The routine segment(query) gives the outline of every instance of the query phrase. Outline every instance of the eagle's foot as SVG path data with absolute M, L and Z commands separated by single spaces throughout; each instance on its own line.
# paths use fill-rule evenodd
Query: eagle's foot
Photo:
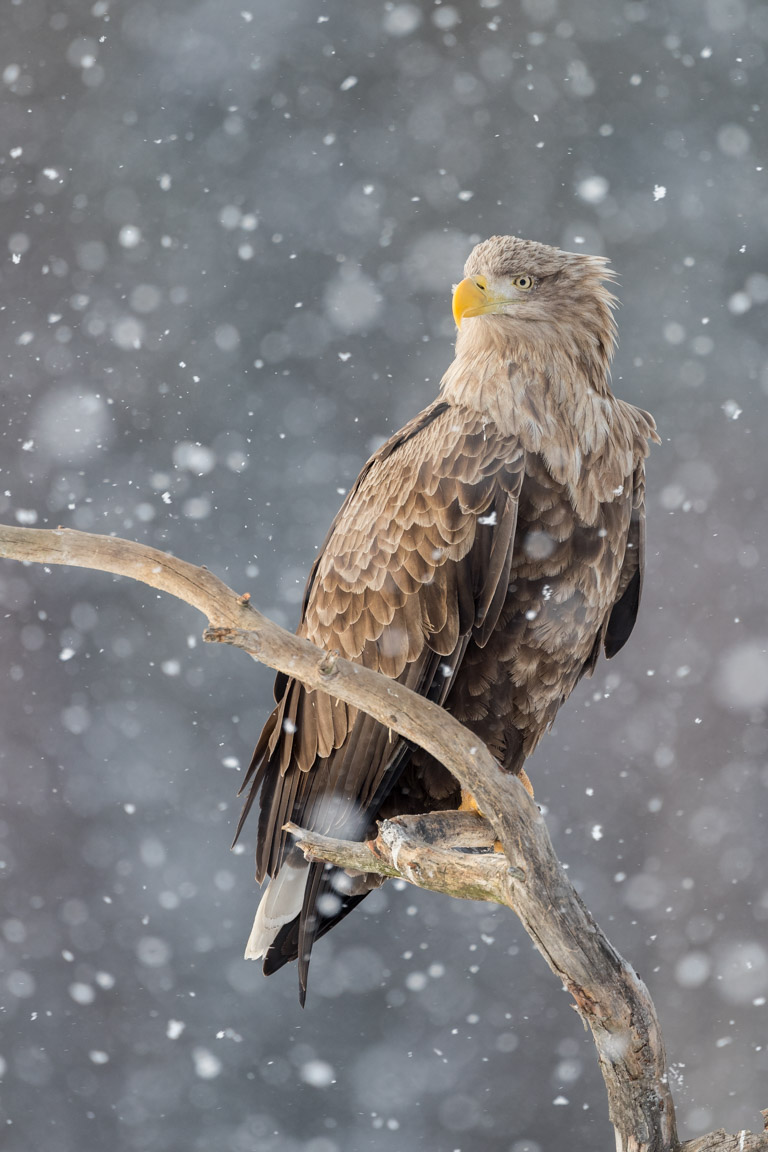
M 402 829 L 404 834 L 425 844 L 449 849 L 479 851 L 490 851 L 494 842 L 494 833 L 489 824 L 476 810 L 457 810 L 439 810 L 419 815 L 406 815 L 389 818 L 388 823 L 396 825 Z
M 485 819 L 483 814 L 472 794 L 462 788 L 462 799 L 459 807 L 459 811 L 466 812 L 473 812 Z M 521 768 L 518 773 L 518 777 L 531 798 L 535 800 L 534 791 L 531 782 L 525 770 Z M 496 839 L 493 842 L 493 851 L 500 853 L 504 853 L 500 840 Z

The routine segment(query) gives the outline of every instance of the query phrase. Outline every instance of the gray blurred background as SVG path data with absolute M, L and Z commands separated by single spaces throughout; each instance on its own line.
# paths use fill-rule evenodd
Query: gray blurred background
M 561 0 L 408 2 L 17 0 L 0 15 L 0 518 L 13 524 L 74 527 L 136 538 L 210 567 L 280 623 L 295 626 L 304 578 L 340 500 L 371 450 L 433 397 L 452 354 L 451 286 L 476 240 L 506 232 L 610 257 L 622 280 L 614 390 L 655 414 L 664 441 L 649 460 L 647 584 L 640 622 L 627 649 L 580 686 L 528 768 L 561 857 L 600 923 L 650 986 L 663 1022 L 682 1134 L 760 1126 L 768 1078 L 768 732 L 768 594 L 766 580 L 768 209 L 765 115 L 768 6 L 755 0 Z M 37 1148 L 251 1152 L 533 1152 L 614 1145 L 591 1039 L 511 913 L 388 885 L 315 949 L 307 1010 L 300 1011 L 293 967 L 268 980 L 240 958 L 256 905 L 251 824 L 238 855 L 228 851 L 239 808 L 235 794 L 271 700 L 272 674 L 231 650 L 203 647 L 198 614 L 137 584 L 86 571 L 35 569 L 0 564 L 0 930 L 0 1119 L 8 1152 Z

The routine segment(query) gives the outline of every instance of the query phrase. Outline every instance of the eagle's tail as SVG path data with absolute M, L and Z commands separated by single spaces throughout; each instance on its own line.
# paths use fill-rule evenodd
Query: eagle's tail
M 384 882 L 382 877 L 370 874 L 351 877 L 341 870 L 321 863 L 307 863 L 298 848 L 293 848 L 285 859 L 277 876 L 271 879 L 263 894 L 245 952 L 245 959 L 263 959 L 263 974 L 270 975 L 287 963 L 299 959 L 299 1003 L 305 1004 L 310 954 L 315 940 L 326 933 L 355 907 L 372 890 Z
M 254 960 L 266 957 L 281 929 L 299 917 L 303 904 L 309 865 L 301 853 L 293 852 L 285 861 L 276 877 L 270 880 L 262 896 L 245 950 L 245 958 Z

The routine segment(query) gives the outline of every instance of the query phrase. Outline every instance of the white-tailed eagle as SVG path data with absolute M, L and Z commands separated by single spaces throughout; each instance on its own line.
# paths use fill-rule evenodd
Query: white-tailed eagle
M 615 343 L 614 298 L 603 282 L 613 279 L 603 259 L 510 237 L 493 237 L 473 249 L 452 301 L 458 330 L 455 359 L 443 377 L 439 397 L 369 459 L 337 515 L 309 575 L 298 633 L 321 647 L 380 671 L 440 704 L 484 741 L 506 771 L 522 774 L 525 761 L 581 677 L 592 672 L 601 650 L 611 658 L 632 632 L 640 599 L 644 556 L 644 463 L 650 441 L 658 440 L 651 416 L 611 394 L 608 371 Z M 276 707 L 265 725 L 246 780 L 248 793 L 241 823 L 258 795 L 257 879 L 269 877 L 245 955 L 263 959 L 265 974 L 298 957 L 302 1003 L 312 944 L 380 883 L 378 876 L 351 878 L 339 870 L 306 862 L 283 828 L 287 821 L 339 838 L 366 839 L 382 817 L 460 806 L 462 791 L 443 766 L 362 712 L 280 673 L 275 686 Z

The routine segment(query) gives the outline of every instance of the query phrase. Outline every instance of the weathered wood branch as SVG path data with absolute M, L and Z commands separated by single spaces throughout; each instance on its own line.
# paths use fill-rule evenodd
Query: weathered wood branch
M 689 1141 L 684 1142 L 680 1147 L 679 1152 L 764 1152 L 768 1147 L 768 1133 L 754 1133 L 744 1130 L 736 1134 L 729 1134 L 721 1129 Z
M 646 986 L 607 940 L 571 884 L 555 854 L 544 821 L 519 780 L 502 772 L 484 745 L 475 736 L 437 706 L 401 686 L 332 654 L 306 666 L 297 659 L 289 671 L 313 687 L 320 687 L 366 711 L 391 728 L 422 746 L 444 765 L 474 797 L 502 844 L 508 860 L 525 878 L 515 881 L 509 903 L 553 972 L 572 995 L 579 1013 L 592 1032 L 609 1099 L 609 1110 L 620 1152 L 666 1152 L 677 1147 L 674 1107 L 667 1079 L 666 1053 L 655 1009 Z M 242 629 L 208 629 L 204 637 L 230 643 L 261 659 L 265 658 L 262 634 Z
M 454 850 L 455 846 L 491 848 L 493 837 L 482 818 L 460 813 L 434 813 L 427 816 L 405 816 L 381 822 L 376 839 L 362 844 L 334 839 L 288 824 L 307 859 L 328 862 L 352 872 L 367 871 L 391 878 L 398 878 L 418 887 L 456 897 L 490 901 L 508 906 L 515 911 L 515 881 L 525 881 L 523 873 L 497 854 L 467 855 Z M 689 1141 L 667 1145 L 623 1143 L 617 1130 L 617 1148 L 662 1149 L 672 1152 L 768 1152 L 768 1131 L 753 1133 L 746 1130 L 731 1135 L 721 1129 Z M 761 1113 L 768 1129 L 768 1109 Z
M 382 822 L 375 840 L 364 843 L 341 841 L 289 824 L 284 826 L 293 833 L 307 858 L 332 863 L 351 872 L 369 872 L 387 877 L 402 878 L 417 886 L 455 897 L 509 904 L 508 883 L 510 872 L 522 877 L 520 870 L 511 866 L 505 855 L 493 851 L 494 835 L 488 824 L 481 817 L 468 813 L 435 813 L 424 816 L 405 816 Z M 484 847 L 488 854 L 472 854 L 455 850 L 455 846 L 466 848 Z
M 385 825 L 373 846 L 330 842 L 301 831 L 303 848 L 351 869 L 376 871 L 454 895 L 494 900 L 512 907 L 549 966 L 573 996 L 578 1011 L 592 1032 L 606 1086 L 618 1152 L 679 1152 L 672 1098 L 668 1085 L 663 1039 L 650 995 L 641 980 L 607 940 L 574 889 L 556 857 L 542 817 L 518 780 L 503 773 L 482 743 L 442 709 L 383 676 L 319 649 L 268 620 L 209 571 L 134 542 L 64 529 L 50 530 L 0 526 L 0 557 L 49 565 L 72 565 L 127 576 L 171 594 L 200 610 L 210 621 L 204 639 L 232 644 L 264 663 L 367 712 L 438 759 L 476 799 L 506 854 L 466 854 L 429 841 L 425 828 L 402 819 Z M 683 1146 L 686 1152 L 712 1152 L 716 1149 L 768 1152 L 767 1135 L 713 1133 Z M 493 837 L 476 824 L 461 831 L 488 841 Z

